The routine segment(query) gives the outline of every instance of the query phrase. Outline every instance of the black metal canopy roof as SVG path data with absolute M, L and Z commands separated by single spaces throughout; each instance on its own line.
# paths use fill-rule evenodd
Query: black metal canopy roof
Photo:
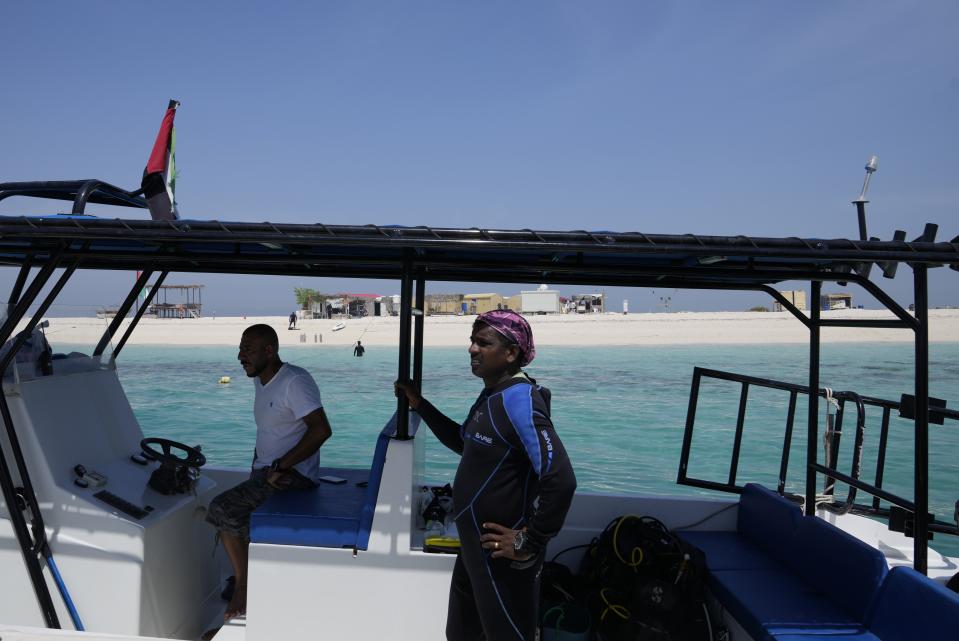
M 950 242 L 932 242 L 935 226 L 928 226 L 922 240 L 912 242 L 871 240 L 775 238 L 645 234 L 637 232 L 501 230 L 359 225 L 285 224 L 185 220 L 169 221 L 106 219 L 83 215 L 55 215 L 42 217 L 0 216 L 0 265 L 39 264 L 61 251 L 61 262 L 79 261 L 78 269 L 140 270 L 150 268 L 164 271 L 399 279 L 404 265 L 411 265 L 417 276 L 436 281 L 549 282 L 566 284 L 712 288 L 757 288 L 788 280 L 863 280 L 874 263 L 890 276 L 900 262 L 959 267 L 959 236 Z M 15 194 L 76 201 L 86 194 L 89 201 L 143 207 L 140 196 L 100 181 L 60 181 L 56 182 L 0 184 L 0 199 Z
M 380 278 L 398 278 L 405 261 L 412 261 L 417 271 L 430 280 L 590 284 L 703 287 L 750 287 L 795 279 L 841 280 L 853 270 L 864 271 L 864 266 L 874 262 L 886 267 L 899 262 L 959 265 L 959 242 L 948 243 L 705 236 L 573 231 L 493 230 L 415 227 L 325 225 L 100 219 L 87 216 L 52 216 L 48 217 L 0 217 L 0 264 L 16 265 L 43 262 L 62 248 L 62 260 L 80 259 L 79 269 L 136 270 L 149 266 L 168 271 Z

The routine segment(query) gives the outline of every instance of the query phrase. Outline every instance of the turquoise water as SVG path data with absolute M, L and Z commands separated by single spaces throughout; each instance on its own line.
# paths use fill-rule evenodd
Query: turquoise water
M 553 391 L 553 419 L 574 464 L 580 490 L 700 494 L 708 492 L 675 484 L 694 365 L 803 384 L 807 378 L 808 352 L 804 345 L 750 346 L 697 346 L 645 347 L 542 347 L 527 372 Z M 201 445 L 213 465 L 248 466 L 254 444 L 253 387 L 240 368 L 233 347 L 166 347 L 126 346 L 119 360 L 119 374 L 144 433 Z M 391 385 L 396 376 L 397 349 L 371 346 L 363 359 L 353 357 L 351 348 L 301 346 L 282 348 L 283 359 L 311 370 L 319 383 L 334 435 L 322 450 L 323 465 L 355 467 L 368 466 L 376 436 L 396 408 Z M 892 400 L 912 391 L 913 352 L 910 344 L 825 344 L 822 352 L 821 385 Z M 721 482 L 728 477 L 740 385 L 712 380 L 702 386 L 688 475 Z M 788 395 L 777 391 L 751 389 L 737 482 L 757 481 L 774 487 L 778 476 Z M 440 409 L 460 421 L 480 390 L 480 382 L 469 373 L 466 347 L 425 349 L 424 394 Z M 940 518 L 951 520 L 959 488 L 959 422 L 930 426 L 930 510 Z M 912 497 L 912 422 L 892 419 L 884 488 L 907 497 Z M 959 343 L 930 346 L 930 394 L 959 406 Z M 802 493 L 806 408 L 802 398 L 797 407 L 789 475 L 791 491 Z M 430 437 L 427 442 L 428 476 L 437 480 L 451 478 L 458 459 Z M 873 408 L 867 415 L 863 478 L 874 478 L 881 412 Z M 843 442 L 840 469 L 848 472 L 852 430 Z M 936 545 L 951 554 L 959 554 L 959 544 Z M 217 383 L 224 374 L 234 379 L 226 386 Z M 846 487 L 839 485 L 836 494 L 845 497 Z

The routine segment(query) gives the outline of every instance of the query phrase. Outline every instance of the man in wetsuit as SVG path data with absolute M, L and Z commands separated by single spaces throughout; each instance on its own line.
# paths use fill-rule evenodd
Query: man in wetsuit
M 520 370 L 536 356 L 530 326 L 522 316 L 509 310 L 495 310 L 479 316 L 473 326 L 469 351 L 472 373 L 484 380 L 484 388 L 461 426 L 444 415 L 423 398 L 410 381 L 396 381 L 397 394 L 403 394 L 441 442 L 461 456 L 453 487 L 454 515 L 461 543 L 451 582 L 446 633 L 449 641 L 534 641 L 538 617 L 539 579 L 547 542 L 560 531 L 577 485 L 570 462 L 550 419 L 550 393 Z

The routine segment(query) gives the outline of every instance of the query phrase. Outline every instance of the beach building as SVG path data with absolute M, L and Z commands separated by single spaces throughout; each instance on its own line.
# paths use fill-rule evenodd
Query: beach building
M 399 305 L 394 306 L 393 297 L 391 296 L 381 296 L 374 300 L 374 316 L 391 316 L 398 315 Z
M 339 293 L 325 300 L 325 309 L 320 308 L 318 316 L 314 314 L 314 318 L 361 317 L 377 315 L 378 307 L 377 300 L 384 297 L 374 294 Z
M 603 293 L 594 293 L 592 294 L 573 294 L 567 304 L 568 311 L 574 313 L 601 313 L 605 312 L 604 297 Z
M 306 317 L 313 319 L 322 319 L 329 318 L 327 307 L 329 299 L 323 298 L 323 299 L 310 301 L 306 311 Z
M 338 316 L 344 316 L 346 313 L 346 301 L 341 297 L 337 296 L 335 297 L 327 298 L 323 303 L 325 307 L 320 317 L 323 318 L 331 319 Z
M 787 291 L 779 291 L 783 296 L 799 310 L 803 311 L 807 310 L 806 292 L 803 290 L 791 290 Z M 778 302 L 774 302 L 774 310 L 778 312 L 784 311 L 783 306 Z
M 378 297 L 376 294 L 345 294 L 344 296 L 348 301 L 347 306 L 349 317 L 363 317 L 375 315 L 375 302 Z
M 426 315 L 459 315 L 463 313 L 463 294 L 426 294 L 425 298 Z
M 524 314 L 557 314 L 561 312 L 559 291 L 547 289 L 545 284 L 538 289 L 530 291 L 521 291 L 520 297 L 521 303 L 518 311 Z M 510 309 L 518 309 L 511 305 Z
M 503 309 L 505 302 L 504 297 L 496 293 L 481 293 L 477 294 L 464 294 L 463 300 L 466 314 L 480 314 L 497 309 Z
M 157 317 L 170 319 L 183 318 L 202 318 L 202 289 L 204 285 L 195 285 L 163 285 L 159 286 L 157 294 L 148 309 L 148 313 Z M 170 301 L 171 293 L 174 300 Z
M 845 293 L 831 293 L 820 296 L 820 309 L 824 311 L 850 309 L 852 308 L 852 295 Z
M 339 293 L 335 299 L 330 299 L 332 315 L 339 315 L 353 318 L 360 317 L 393 315 L 394 311 L 392 297 L 368 293 Z

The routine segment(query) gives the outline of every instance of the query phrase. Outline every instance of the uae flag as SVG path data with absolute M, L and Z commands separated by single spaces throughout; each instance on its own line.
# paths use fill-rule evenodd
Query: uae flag
M 153 220 L 175 220 L 179 218 L 175 198 L 175 136 L 174 121 L 176 110 L 180 105 L 178 101 L 170 100 L 141 182 L 141 188 L 148 204 Z

